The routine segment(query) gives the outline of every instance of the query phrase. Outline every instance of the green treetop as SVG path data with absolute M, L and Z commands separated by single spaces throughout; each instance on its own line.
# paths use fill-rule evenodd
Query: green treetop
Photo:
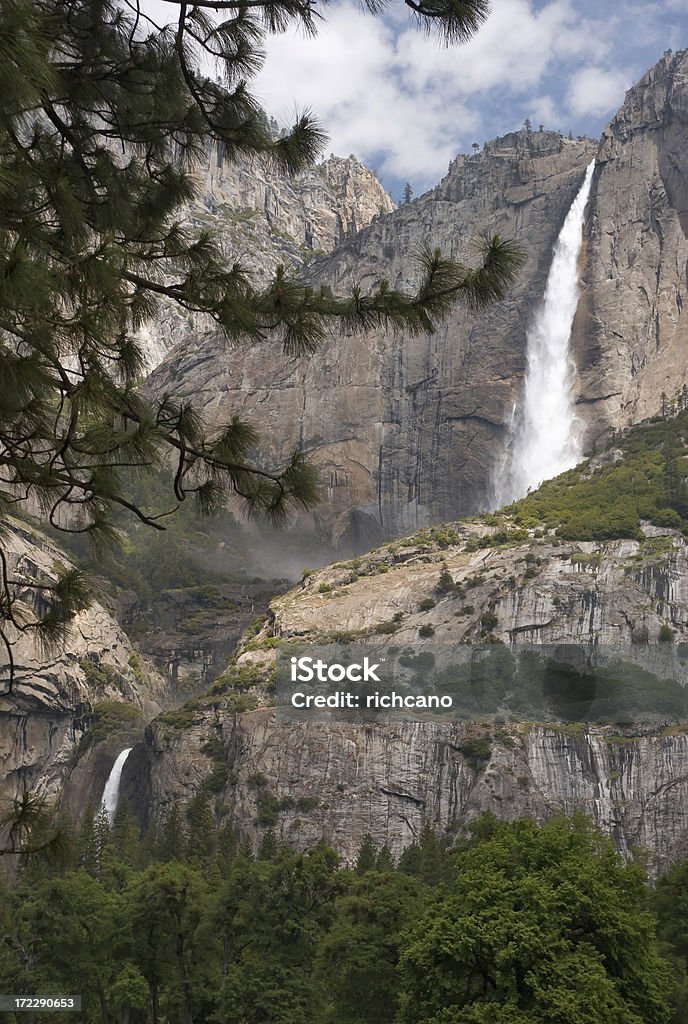
M 669 1019 L 670 974 L 655 945 L 655 921 L 647 911 L 644 872 L 640 866 L 624 864 L 609 839 L 596 832 L 585 818 L 558 818 L 542 827 L 529 820 L 491 826 L 491 836 L 471 845 L 456 857 L 457 876 L 447 891 L 442 891 L 408 936 L 401 958 L 404 993 L 399 1021 L 417 1024 L 648 1024 L 665 1024 Z

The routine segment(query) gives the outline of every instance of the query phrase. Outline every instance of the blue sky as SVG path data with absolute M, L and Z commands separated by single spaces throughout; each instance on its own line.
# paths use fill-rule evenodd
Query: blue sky
M 492 13 L 478 34 L 467 45 L 447 48 L 418 29 L 403 3 L 392 4 L 384 18 L 363 14 L 355 1 L 343 0 L 328 7 L 327 20 L 315 41 L 292 33 L 269 40 L 267 61 L 254 86 L 265 106 L 281 120 L 288 120 L 295 107 L 312 106 L 332 137 L 328 149 L 345 156 L 352 152 L 375 168 L 396 200 L 406 179 L 418 194 L 437 182 L 446 171 L 449 160 L 459 152 L 469 152 L 471 146 L 519 127 L 528 116 L 533 124 L 596 137 L 623 101 L 625 90 L 659 59 L 664 50 L 688 47 L 688 6 L 684 0 L 657 0 L 643 3 L 599 0 L 492 0 Z
M 384 17 L 365 14 L 356 0 L 336 0 L 326 7 L 327 16 L 315 40 L 293 31 L 268 39 L 266 63 L 253 84 L 254 93 L 280 122 L 289 123 L 295 110 L 311 107 L 331 137 L 327 149 L 343 156 L 354 153 L 376 170 L 396 201 L 407 179 L 418 194 L 438 182 L 457 152 L 469 152 L 473 142 L 480 143 L 520 127 L 526 119 L 553 129 L 596 137 L 623 101 L 625 90 L 668 50 L 688 47 L 688 6 L 685 0 L 649 0 L 642 2 L 599 0 L 492 0 L 492 14 L 469 44 L 447 48 L 418 29 L 408 8 L 399 0 L 392 0 Z M 146 8 L 170 15 L 174 4 L 146 0 Z

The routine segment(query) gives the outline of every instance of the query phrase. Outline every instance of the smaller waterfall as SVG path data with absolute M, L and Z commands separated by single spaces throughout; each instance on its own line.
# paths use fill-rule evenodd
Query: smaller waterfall
M 114 818 L 118 803 L 121 777 L 123 768 L 128 756 L 133 748 L 126 748 L 120 752 L 112 768 L 105 786 L 101 802 L 101 809 L 107 813 L 110 823 Z
M 579 296 L 578 261 L 581 249 L 584 214 L 591 188 L 594 165 L 593 161 L 587 169 L 584 181 L 566 217 L 555 246 L 543 300 L 527 336 L 527 365 L 522 408 L 513 416 L 509 442 L 502 463 L 497 470 L 494 488 L 495 506 L 499 507 L 524 496 L 532 488 L 574 466 L 583 457 L 579 425 L 575 417 L 572 392 L 575 372 L 569 350 L 570 336 Z

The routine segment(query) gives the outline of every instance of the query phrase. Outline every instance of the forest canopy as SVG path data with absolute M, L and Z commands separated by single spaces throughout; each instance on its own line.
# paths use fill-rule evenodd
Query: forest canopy
M 685 1001 L 686 937 L 682 906 L 671 895 L 684 889 L 685 864 L 672 869 L 652 893 L 640 864 L 627 864 L 585 818 L 556 818 L 544 826 L 525 820 L 500 824 L 488 816 L 474 821 L 471 834 L 455 843 L 427 827 L 396 863 L 388 851 L 365 836 L 354 864 L 348 869 L 324 842 L 301 853 L 281 844 L 267 828 L 256 856 L 216 819 L 210 794 L 200 793 L 184 817 L 176 807 L 140 841 L 137 826 L 123 803 L 111 825 L 105 815 L 89 816 L 58 853 L 24 864 L 17 888 L 0 896 L 0 986 L 6 991 L 82 993 L 84 1023 L 179 1024 L 216 1020 L 273 1024 L 585 1024 L 678 1024 Z

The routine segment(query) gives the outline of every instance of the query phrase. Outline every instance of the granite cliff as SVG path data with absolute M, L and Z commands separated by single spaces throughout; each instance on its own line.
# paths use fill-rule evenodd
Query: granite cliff
M 256 845 L 269 828 L 289 844 L 305 849 L 324 837 L 351 862 L 367 833 L 396 856 L 428 826 L 457 836 L 469 821 L 487 811 L 507 821 L 526 816 L 543 821 L 557 812 L 584 811 L 627 855 L 640 848 L 651 853 L 653 870 L 659 870 L 688 855 L 688 737 L 681 731 L 628 737 L 618 730 L 542 726 L 499 728 L 454 723 L 401 721 L 392 726 L 333 723 L 280 726 L 271 710 L 259 710 L 236 717 L 206 716 L 184 734 L 171 733 L 156 723 L 149 733 L 147 752 L 152 766 L 147 794 L 161 817 L 174 806 L 185 807 L 214 769 L 208 746 L 224 750 L 230 782 L 220 793 L 224 815 L 241 837 Z M 136 763 L 130 757 L 123 788 L 132 801 Z M 478 762 L 465 752 L 474 750 L 477 739 L 484 754 Z
M 582 809 L 628 853 L 638 846 L 652 852 L 656 869 L 688 853 L 688 737 L 676 718 L 659 708 L 642 724 L 592 725 L 520 722 L 485 715 L 482 721 L 415 721 L 412 713 L 388 722 L 347 722 L 334 711 L 324 720 L 285 720 L 276 709 L 264 708 L 236 715 L 219 696 L 195 705 L 184 720 L 164 717 L 153 722 L 129 769 L 128 789 L 143 816 L 159 820 L 173 805 L 184 806 L 205 786 L 210 785 L 218 814 L 253 844 L 271 827 L 285 840 L 304 847 L 324 836 L 351 860 L 366 833 L 397 854 L 428 825 L 457 834 L 476 815 L 489 810 L 501 817 L 533 816 L 540 821 L 555 812 Z M 688 635 L 688 549 L 682 536 L 646 525 L 646 540 L 558 543 L 555 537 L 533 537 L 519 545 L 470 550 L 495 528 L 469 522 L 448 528 L 439 545 L 430 536 L 376 551 L 356 565 L 335 566 L 308 576 L 299 588 L 275 600 L 262 632 L 245 644 L 237 666 L 264 666 L 274 655 L 274 645 L 363 639 L 378 645 L 376 662 L 390 644 L 411 651 L 440 651 L 454 644 L 534 644 L 570 652 L 574 647 L 588 656 L 605 644 L 657 675 L 683 674 L 682 647 L 661 641 L 669 627 L 678 643 Z M 441 569 L 447 569 L 457 589 L 442 596 L 437 590 Z M 147 796 L 141 805 L 142 778 Z
M 165 679 L 131 641 L 111 613 L 98 602 L 76 618 L 64 648 L 55 656 L 46 655 L 34 643 L 22 640 L 14 649 L 18 681 L 12 694 L 0 694 L 0 802 L 2 806 L 27 789 L 79 816 L 89 803 L 97 803 L 118 748 L 141 737 L 143 725 L 174 697 L 173 690 L 201 686 L 218 659 L 226 659 L 258 607 L 283 584 L 274 580 L 264 583 L 254 579 L 256 570 L 244 571 L 242 581 L 205 588 L 200 563 L 198 588 L 172 588 L 157 596 L 158 613 L 148 634 L 139 637 L 140 646 L 158 666 Z M 198 199 L 186 213 L 193 226 L 216 230 L 227 253 L 240 256 L 258 278 L 265 279 L 279 262 L 301 264 L 316 251 L 324 253 L 378 215 L 395 207 L 374 173 L 353 157 L 331 157 L 291 180 L 264 158 L 227 165 L 213 149 L 198 169 Z M 30 580 L 55 578 L 55 563 L 69 564 L 69 557 L 32 526 L 14 520 L 8 546 L 13 569 Z M 163 303 L 154 322 L 141 334 L 149 366 L 155 366 L 179 337 L 189 338 L 192 324 L 177 309 Z M 107 598 L 127 629 L 143 617 L 139 594 L 116 586 Z M 194 339 L 217 338 L 212 324 L 194 324 Z M 0 656 L 0 686 L 6 685 L 7 664 L 4 650 Z M 207 556 L 215 562 L 222 561 L 222 549 Z M 39 515 L 40 508 L 31 506 L 28 511 Z
M 480 155 L 456 158 L 443 182 L 431 192 L 383 217 L 339 246 L 329 258 L 312 266 L 312 274 L 342 293 L 358 282 L 364 288 L 383 276 L 397 289 L 415 286 L 412 252 L 424 240 L 437 245 L 445 252 L 470 262 L 474 239 L 482 230 L 522 239 L 530 257 L 509 300 L 477 317 L 458 311 L 434 335 L 418 338 L 381 332 L 328 339 L 311 360 L 286 359 L 277 344 L 228 353 L 218 340 L 205 345 L 179 343 L 151 378 L 152 387 L 197 400 L 211 420 L 235 410 L 261 428 L 264 461 L 278 464 L 295 446 L 303 447 L 320 470 L 325 500 L 314 516 L 315 531 L 342 548 L 364 549 L 384 537 L 398 535 L 422 525 L 485 506 L 492 460 L 499 447 L 506 407 L 512 407 L 524 369 L 523 341 L 529 311 L 542 293 L 553 243 L 597 144 L 591 141 L 568 142 L 555 133 L 515 133 L 487 146 Z
M 27 790 L 79 815 L 90 802 L 98 802 L 115 753 L 128 740 L 140 738 L 144 723 L 159 712 L 165 696 L 163 678 L 138 654 L 111 614 L 97 601 L 74 617 L 65 643 L 57 652 L 47 653 L 27 634 L 13 648 L 16 676 L 12 692 L 7 692 L 6 664 L 3 651 L 3 691 L 0 695 L 0 802 L 3 806 Z M 12 577 L 30 584 L 56 580 L 56 565 L 69 566 L 67 556 L 29 524 L 12 519 L 4 545 Z M 28 586 L 19 593 L 18 614 L 31 618 L 37 593 Z
M 688 50 L 673 55 L 670 51 L 628 92 L 625 103 L 604 132 L 598 152 L 593 204 L 589 207 L 583 270 L 583 290 L 573 334 L 579 375 L 578 402 L 587 425 L 589 446 L 609 428 L 618 429 L 656 414 L 673 401 L 688 379 L 688 323 L 686 309 L 688 246 Z
M 312 525 L 325 539 L 360 550 L 415 528 L 489 506 L 491 478 L 522 388 L 528 320 L 542 296 L 553 245 L 589 161 L 597 159 L 581 261 L 583 292 L 574 329 L 579 414 L 585 425 L 587 451 L 599 444 L 608 431 L 642 420 L 672 400 L 686 381 L 686 197 L 688 110 L 688 51 L 664 57 L 631 91 L 601 140 L 568 141 L 555 132 L 522 130 L 487 144 L 481 153 L 455 158 L 444 181 L 419 199 L 375 220 L 310 268 L 314 277 L 341 291 L 386 277 L 395 288 L 413 285 L 412 249 L 427 240 L 460 259 L 471 259 L 471 240 L 483 229 L 517 238 L 529 259 L 508 299 L 478 319 L 458 310 L 434 336 L 414 340 L 402 335 L 332 336 L 311 361 L 286 360 L 277 346 L 228 353 L 215 337 L 181 340 L 153 377 L 153 386 L 198 400 L 211 420 L 232 411 L 249 417 L 262 429 L 265 461 L 276 464 L 300 444 L 320 469 L 326 498 Z
M 297 444 L 309 451 L 325 482 L 325 503 L 307 527 L 342 548 L 360 549 L 416 529 L 415 535 L 305 576 L 300 586 L 273 601 L 264 624 L 245 636 L 236 661 L 216 682 L 210 695 L 155 719 L 124 768 L 123 791 L 144 823 L 161 819 L 173 804 L 187 805 L 200 791 L 211 797 L 215 815 L 255 845 L 268 829 L 301 846 L 325 835 L 350 859 L 367 832 L 397 853 L 427 824 L 456 833 L 485 809 L 507 817 L 584 809 L 629 853 L 638 845 L 650 850 L 657 868 L 686 853 L 688 754 L 682 716 L 660 710 L 641 724 L 590 725 L 533 720 L 347 722 L 283 721 L 263 684 L 277 650 L 292 643 L 369 641 L 416 649 L 423 642 L 514 649 L 520 644 L 576 649 L 587 657 L 603 644 L 625 650 L 648 674 L 682 673 L 688 622 L 688 521 L 675 503 L 641 498 L 638 482 L 680 473 L 676 457 L 660 447 L 625 478 L 631 489 L 620 503 L 612 482 L 599 521 L 553 520 L 535 494 L 530 510 L 433 527 L 429 524 L 486 506 L 493 471 L 522 385 L 528 319 L 543 290 L 553 244 L 590 159 L 598 158 L 580 262 L 584 290 L 574 326 L 578 406 L 586 424 L 588 448 L 602 446 L 607 433 L 668 408 L 686 382 L 684 301 L 686 288 L 685 173 L 688 54 L 667 55 L 631 92 L 600 143 L 523 130 L 487 144 L 482 153 L 457 158 L 437 188 L 398 210 L 384 209 L 379 187 L 355 161 L 329 162 L 293 186 L 271 180 L 267 168 L 220 168 L 210 159 L 195 220 L 222 227 L 228 251 L 250 250 L 258 273 L 334 246 L 330 255 L 313 260 L 309 273 L 339 290 L 387 277 L 395 288 L 414 285 L 410 255 L 419 240 L 429 240 L 459 258 L 470 258 L 471 238 L 484 229 L 520 239 L 529 261 L 509 299 L 477 319 L 459 312 L 431 338 L 377 335 L 330 338 L 310 362 L 287 361 L 276 347 L 228 351 L 213 329 L 172 322 L 162 348 L 175 343 L 148 385 L 198 400 L 211 420 L 237 411 L 262 427 L 265 459 L 278 461 Z M 142 664 L 105 610 L 96 606 L 78 622 L 73 646 L 47 666 L 28 650 L 24 656 L 26 687 L 1 708 L 17 727 L 0 741 L 8 795 L 34 788 L 77 812 L 98 795 L 118 745 L 130 745 L 140 724 L 154 712 L 160 683 Z M 47 573 L 57 554 L 35 561 L 45 542 L 26 536 L 17 557 Z M 587 481 L 625 457 L 614 449 L 579 471 Z M 111 719 L 113 703 L 135 712 Z
M 351 859 L 367 832 L 398 854 L 427 825 L 456 834 L 484 810 L 508 818 L 584 810 L 629 856 L 637 846 L 651 852 L 655 870 L 688 853 L 688 759 L 685 688 L 688 678 L 688 558 L 685 486 L 673 482 L 677 439 L 688 439 L 688 416 L 637 427 L 615 448 L 566 473 L 498 515 L 445 524 L 383 546 L 365 556 L 305 574 L 300 586 L 274 600 L 261 629 L 245 636 L 235 662 L 208 697 L 153 722 L 131 762 L 125 784 L 143 820 L 159 820 L 173 804 L 184 806 L 201 791 L 213 797 L 215 813 L 255 845 L 269 827 L 291 843 L 307 845 L 323 835 Z M 275 704 L 268 682 L 277 657 L 337 643 L 338 660 L 360 661 L 361 643 L 376 663 L 396 657 L 395 665 L 430 666 L 428 678 L 455 693 L 457 651 L 482 688 L 468 690 L 472 704 L 458 705 L 445 719 L 404 711 L 388 720 L 356 718 L 337 711 L 295 713 Z M 525 654 L 529 659 L 491 705 L 485 697 L 486 664 L 507 664 Z
M 324 254 L 379 216 L 395 209 L 394 204 L 375 174 L 352 155 L 344 159 L 333 155 L 292 178 L 282 172 L 268 159 L 259 155 L 232 162 L 223 161 L 221 152 L 213 147 L 195 171 L 197 196 L 184 213 L 186 222 L 197 229 L 212 231 L 229 257 L 238 258 L 258 283 L 266 282 L 279 264 L 299 267 Z M 197 352 L 221 352 L 227 358 L 223 342 L 212 320 L 184 314 L 173 304 L 162 302 L 155 320 L 142 330 L 140 337 L 149 369 L 155 367 L 176 344 Z

